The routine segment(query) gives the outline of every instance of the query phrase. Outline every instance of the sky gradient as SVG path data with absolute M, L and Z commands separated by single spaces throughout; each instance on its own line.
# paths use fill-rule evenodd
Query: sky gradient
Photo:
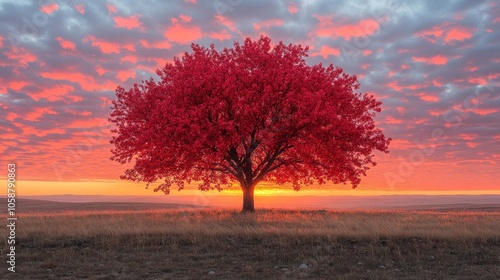
M 219 49 L 230 46 L 236 41 L 267 35 L 276 43 L 281 41 L 310 47 L 308 63 L 341 66 L 347 73 L 357 75 L 361 84 L 360 92 L 372 93 L 383 103 L 381 112 L 376 118 L 377 124 L 392 141 L 389 154 L 376 153 L 377 166 L 371 169 L 358 187 L 359 191 L 477 191 L 492 192 L 500 190 L 500 7 L 499 1 L 456 1 L 452 3 L 437 1 L 403 1 L 398 4 L 381 1 L 252 1 L 248 0 L 122 1 L 3 1 L 0 5 L 0 147 L 2 167 L 13 161 L 18 167 L 18 180 L 27 182 L 25 194 L 56 194 L 61 192 L 60 184 L 69 183 L 64 193 L 78 193 L 119 194 L 132 192 L 129 184 L 120 191 L 119 177 L 127 167 L 111 161 L 110 126 L 107 121 L 118 84 L 128 88 L 136 82 L 156 76 L 155 71 L 190 49 L 191 42 L 207 46 L 213 43 Z M 350 185 L 326 185 L 320 189 L 349 190 Z M 72 191 L 70 182 L 80 182 Z M 135 185 L 144 194 L 143 186 Z

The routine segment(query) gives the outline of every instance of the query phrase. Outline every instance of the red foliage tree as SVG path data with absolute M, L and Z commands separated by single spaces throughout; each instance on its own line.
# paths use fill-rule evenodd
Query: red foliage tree
M 381 130 L 376 128 L 372 118 L 380 109 L 381 103 L 372 96 L 354 92 L 360 88 L 356 76 L 350 76 L 338 67 L 317 65 L 308 66 L 305 61 L 308 49 L 297 45 L 280 43 L 271 48 L 270 38 L 262 37 L 256 41 L 247 38 L 243 45 L 235 42 L 233 48 L 217 51 L 212 44 L 209 49 L 193 43 L 192 50 L 157 72 L 160 81 L 149 80 L 135 85 L 130 89 L 116 88 L 117 100 L 113 101 L 113 111 L 109 120 L 117 126 L 111 142 L 114 146 L 112 159 L 124 164 L 135 159 L 134 167 L 125 171 L 122 179 L 148 182 L 165 181 L 154 190 L 169 193 L 172 184 L 177 184 L 179 190 L 184 188 L 184 182 L 198 181 L 200 190 L 220 189 L 237 181 L 243 190 L 243 211 L 254 211 L 254 189 L 260 181 L 267 181 L 282 184 L 291 182 L 296 190 L 315 181 L 320 184 L 330 181 L 338 183 L 350 181 L 354 189 L 359 184 L 361 175 L 365 175 L 369 165 L 374 165 L 372 153 L 375 149 L 387 153 L 390 139 L 386 139 Z

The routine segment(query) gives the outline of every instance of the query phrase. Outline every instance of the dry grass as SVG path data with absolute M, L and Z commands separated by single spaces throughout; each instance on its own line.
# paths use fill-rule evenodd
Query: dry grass
M 228 210 L 198 210 L 162 209 L 137 211 L 89 211 L 54 213 L 32 213 L 19 215 L 17 234 L 18 244 L 18 272 L 11 279 L 43 279 L 52 277 L 62 279 L 301 279 L 498 279 L 500 275 L 500 212 L 352 211 L 335 212 L 323 211 L 261 211 L 250 215 Z M 1 242 L 3 256 L 7 246 L 4 238 Z M 308 269 L 298 269 L 303 262 L 308 265 Z M 209 270 L 216 271 L 216 276 L 207 276 Z
M 129 211 L 68 211 L 61 213 L 48 213 L 44 212 L 24 214 L 20 216 L 18 238 L 27 238 L 34 235 L 41 239 L 68 238 L 86 238 L 98 236 L 173 234 L 190 234 L 207 236 L 226 235 L 237 235 L 258 236 L 262 235 L 313 236 L 368 238 L 416 237 L 420 238 L 461 239 L 483 239 L 498 238 L 500 234 L 500 212 L 443 212 L 421 211 L 347 211 L 338 212 L 318 211 L 261 211 L 251 215 L 245 215 L 235 211 L 223 210 L 190 210 L 163 209 L 159 210 Z

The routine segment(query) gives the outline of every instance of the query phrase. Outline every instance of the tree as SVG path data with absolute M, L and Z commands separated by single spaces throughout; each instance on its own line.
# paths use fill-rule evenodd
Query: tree
M 233 47 L 218 51 L 211 45 L 209 49 L 192 43 L 192 50 L 157 72 L 159 81 L 151 79 L 135 85 L 128 90 L 118 86 L 110 120 L 116 127 L 111 142 L 114 146 L 112 159 L 123 164 L 135 160 L 133 168 L 126 170 L 121 179 L 150 182 L 164 181 L 153 190 L 169 193 L 173 183 L 181 190 L 186 182 L 198 181 L 200 191 L 220 189 L 237 181 L 243 190 L 243 211 L 254 211 L 254 190 L 260 181 L 269 181 L 279 184 L 292 183 L 295 190 L 315 182 L 351 183 L 354 189 L 360 182 L 360 178 L 374 163 L 372 151 L 377 150 L 387 153 L 390 139 L 386 139 L 382 131 L 375 127 L 373 118 L 382 105 L 373 96 L 354 92 L 360 87 L 355 75 L 348 75 L 339 67 L 318 65 L 308 66 L 305 60 L 308 50 L 300 45 L 278 43 L 273 48 L 267 36 L 254 41 L 247 38 L 242 46 L 236 41 Z

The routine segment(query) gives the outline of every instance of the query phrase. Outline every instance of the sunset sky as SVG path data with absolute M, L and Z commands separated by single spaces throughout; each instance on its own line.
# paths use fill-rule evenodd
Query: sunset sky
M 133 83 L 156 76 L 155 71 L 190 49 L 191 42 L 207 46 L 213 43 L 219 49 L 232 46 L 232 42 L 267 35 L 276 43 L 280 41 L 310 46 L 308 64 L 333 64 L 358 77 L 361 84 L 361 91 L 373 94 L 383 103 L 381 112 L 376 118 L 377 124 L 392 141 L 389 154 L 376 153 L 377 166 L 370 170 L 354 193 L 383 192 L 391 193 L 424 191 L 477 192 L 490 193 L 500 191 L 500 5 L 497 1 L 401 1 L 400 5 L 387 1 L 298 1 L 231 0 L 127 1 L 27 1 L 1 0 L 0 5 L 0 146 L 2 171 L 0 178 L 7 178 L 6 163 L 16 163 L 19 192 L 27 195 L 42 194 L 153 194 L 152 190 L 145 190 L 144 185 L 118 181 L 126 167 L 110 160 L 110 126 L 107 121 L 117 85 L 129 88 Z M 308 189 L 328 189 L 353 194 L 349 185 L 330 185 Z

